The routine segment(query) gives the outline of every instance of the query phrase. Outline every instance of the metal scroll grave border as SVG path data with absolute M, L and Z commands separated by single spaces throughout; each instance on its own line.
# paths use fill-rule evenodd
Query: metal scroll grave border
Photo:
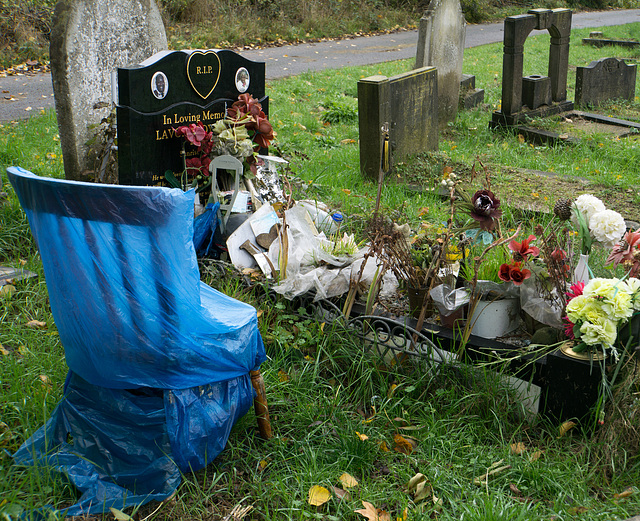
M 536 385 L 541 388 L 538 414 L 552 421 L 588 418 L 598 399 L 602 376 L 600 366 L 587 361 L 571 359 L 558 349 L 534 360 L 524 353 L 513 359 L 514 347 L 504 343 L 471 335 L 465 349 L 464 360 L 456 354 L 460 339 L 452 330 L 430 324 L 418 332 L 415 319 L 407 317 L 399 319 L 377 315 L 357 315 L 346 319 L 339 308 L 331 302 L 324 300 L 305 303 L 313 309 L 315 318 L 331 323 L 337 322 L 362 339 L 364 344 L 387 364 L 405 370 L 410 369 L 408 361 L 425 363 L 429 369 L 436 370 L 443 364 L 469 364 L 474 365 L 494 360 L 496 354 L 512 359 L 506 367 L 506 374 Z M 447 346 L 441 348 L 435 342 Z

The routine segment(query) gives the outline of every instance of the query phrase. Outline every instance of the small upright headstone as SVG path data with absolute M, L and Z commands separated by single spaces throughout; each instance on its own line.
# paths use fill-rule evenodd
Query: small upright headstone
M 230 50 L 212 50 L 199 50 L 164 51 L 130 67 L 122 67 L 117 69 L 118 91 L 117 110 L 119 183 L 131 185 L 166 185 L 166 174 L 168 170 L 179 179 L 185 169 L 182 153 L 183 138 L 175 135 L 177 127 L 201 122 L 209 131 L 212 125 L 225 117 L 227 108 L 237 101 L 240 95 L 250 95 L 261 103 L 263 111 L 268 115 L 268 99 L 265 95 L 265 63 L 251 61 Z M 199 155 L 193 150 L 185 150 L 186 158 Z
M 378 75 L 365 78 L 358 82 L 358 96 L 360 163 L 361 172 L 371 179 L 378 179 L 383 154 L 382 129 L 385 128 L 389 137 L 390 156 L 389 160 L 391 168 L 407 156 L 438 149 L 438 132 L 437 73 L 435 67 L 425 67 L 392 77 Z
M 425 13 L 420 21 L 418 42 L 415 68 L 430 66 L 437 67 L 438 89 L 438 108 L 440 129 L 445 127 L 448 122 L 455 120 L 458 106 L 465 40 L 465 20 L 459 0 L 431 0 Z
M 575 92 L 576 104 L 583 106 L 588 105 L 597 106 L 604 101 L 611 99 L 619 99 L 634 100 L 637 70 L 637 64 L 627 64 L 624 60 L 611 57 L 592 61 L 587 67 L 576 67 L 576 87 Z
M 60 0 L 56 6 L 52 28 L 50 50 L 52 76 L 59 130 L 66 177 L 70 179 L 80 179 L 95 167 L 87 158 L 87 142 L 94 136 L 90 126 L 96 125 L 109 114 L 112 100 L 112 73 L 116 68 L 140 62 L 159 51 L 167 48 L 166 36 L 160 12 L 154 0 Z M 104 107 L 95 110 L 95 105 Z

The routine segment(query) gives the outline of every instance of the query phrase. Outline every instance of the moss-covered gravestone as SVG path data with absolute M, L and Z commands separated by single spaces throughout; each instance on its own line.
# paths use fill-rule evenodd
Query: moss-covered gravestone
M 157 52 L 167 48 L 166 34 L 160 13 L 154 0 L 61 0 L 56 6 L 52 26 L 50 50 L 52 76 L 61 145 L 66 177 L 70 179 L 80 179 L 92 174 L 96 167 L 89 156 L 87 142 L 93 138 L 94 132 L 93 127 L 109 114 L 112 98 L 112 73 L 116 68 L 141 62 Z

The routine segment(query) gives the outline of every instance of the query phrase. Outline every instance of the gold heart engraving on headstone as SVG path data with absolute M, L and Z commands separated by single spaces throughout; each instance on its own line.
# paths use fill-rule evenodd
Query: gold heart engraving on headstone
M 215 88 L 219 80 L 221 67 L 219 57 L 215 51 L 195 51 L 190 54 L 187 63 L 187 77 L 191 85 L 195 91 L 201 98 L 205 99 L 209 97 Z

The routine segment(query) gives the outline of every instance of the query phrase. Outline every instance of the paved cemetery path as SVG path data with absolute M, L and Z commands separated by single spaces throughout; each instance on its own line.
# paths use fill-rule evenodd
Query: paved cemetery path
M 415 57 L 418 34 L 416 30 L 376 36 L 368 36 L 245 51 L 239 53 L 249 59 L 266 62 L 266 76 L 268 80 L 301 74 L 305 72 L 351 66 L 358 66 Z M 30 76 L 12 76 L 0 79 L 0 122 L 15 119 L 23 119 L 54 106 L 50 73 L 36 73 Z M 573 13 L 572 28 L 599 27 L 627 24 L 640 21 L 640 9 L 612 11 Z M 501 42 L 503 38 L 503 22 L 467 26 L 465 47 L 473 47 L 489 43 Z M 534 31 L 533 34 L 547 31 Z

